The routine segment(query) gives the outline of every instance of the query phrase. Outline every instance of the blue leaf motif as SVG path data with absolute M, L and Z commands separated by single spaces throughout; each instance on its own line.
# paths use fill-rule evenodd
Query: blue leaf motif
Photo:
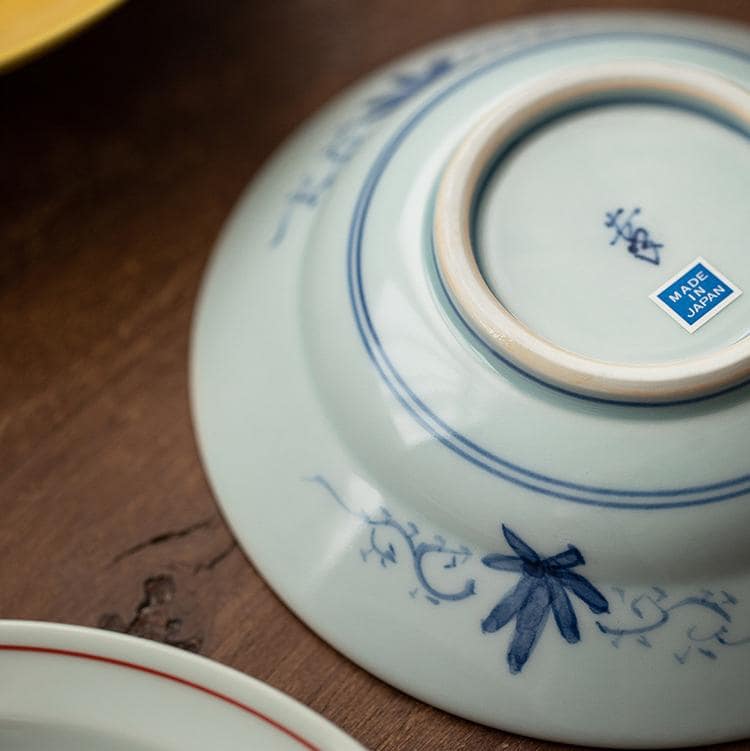
M 538 554 L 510 529 L 506 525 L 502 525 L 502 529 L 503 535 L 509 545 L 514 551 L 520 559 L 526 562 L 537 562 L 541 559 Z
M 582 576 L 570 571 L 564 570 L 555 574 L 563 586 L 569 589 L 577 596 L 584 601 L 592 612 L 598 614 L 609 612 L 609 607 L 606 598 L 592 585 Z
M 509 593 L 497 604 L 486 618 L 482 622 L 481 627 L 483 632 L 488 633 L 493 633 L 499 630 L 509 622 L 524 606 L 532 591 L 536 587 L 536 582 L 530 577 L 523 577 L 517 585 L 516 588 Z
M 525 603 L 518 613 L 516 620 L 516 629 L 508 653 L 508 662 L 511 674 L 516 674 L 521 671 L 536 643 L 549 613 L 550 603 L 549 591 L 544 583 L 537 582 Z
M 568 549 L 558 554 L 547 559 L 549 565 L 563 569 L 571 568 L 585 564 L 585 560 L 579 550 L 573 546 L 569 546 Z
M 501 570 L 515 572 L 521 572 L 523 565 L 523 561 L 517 557 L 504 554 L 491 554 L 482 558 L 483 565 L 496 570 Z
M 582 576 L 570 570 L 586 562 L 577 547 L 571 546 L 551 557 L 543 558 L 510 528 L 502 524 L 501 532 L 516 556 L 500 553 L 486 555 L 482 560 L 486 567 L 496 570 L 520 573 L 521 577 L 516 586 L 499 601 L 481 623 L 483 633 L 496 633 L 515 618 L 515 630 L 507 655 L 508 666 L 512 674 L 520 673 L 531 654 L 543 629 L 551 611 L 560 634 L 570 645 L 580 641 L 578 622 L 568 591 L 580 598 L 594 614 L 609 612 L 609 605 L 604 595 Z
M 554 578 L 550 577 L 547 582 L 548 589 L 549 589 L 554 617 L 560 632 L 567 642 L 572 644 L 580 641 L 580 635 L 576 616 L 569 598 L 560 582 Z

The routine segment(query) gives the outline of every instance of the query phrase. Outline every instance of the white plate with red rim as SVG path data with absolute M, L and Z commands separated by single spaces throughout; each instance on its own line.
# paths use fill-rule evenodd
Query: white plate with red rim
M 255 748 L 270 751 L 363 751 L 362 747 L 320 716 L 275 689 L 227 667 L 191 653 L 146 640 L 78 626 L 26 621 L 0 621 L 0 747 L 5 751 L 179 751 L 189 750 L 244 751 Z

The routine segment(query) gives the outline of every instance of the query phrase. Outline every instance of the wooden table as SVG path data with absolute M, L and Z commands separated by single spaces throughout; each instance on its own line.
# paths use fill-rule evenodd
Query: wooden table
M 268 682 L 317 710 L 373 750 L 550 749 L 556 746 L 522 739 L 457 719 L 406 696 L 365 673 L 315 636 L 280 603 L 238 548 L 216 508 L 197 457 L 188 408 L 186 362 L 191 313 L 201 274 L 219 229 L 243 187 L 277 144 L 322 103 L 366 72 L 421 44 L 476 24 L 530 12 L 571 8 L 580 3 L 515 0 L 463 2 L 459 0 L 280 0 L 273 2 L 132 0 L 100 24 L 46 56 L 0 77 L 0 565 L 0 617 L 52 620 L 120 630 L 200 652 Z M 700 10 L 750 22 L 750 4 L 744 0 L 675 0 L 671 2 L 614 2 L 598 4 Z M 750 749 L 744 742 L 724 749 Z

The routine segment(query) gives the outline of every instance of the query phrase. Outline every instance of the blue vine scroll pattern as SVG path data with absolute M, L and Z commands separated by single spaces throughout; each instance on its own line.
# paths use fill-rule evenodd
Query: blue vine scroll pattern
M 548 558 L 543 558 L 507 526 L 502 525 L 501 530 L 506 541 L 516 556 L 498 553 L 485 556 L 481 562 L 490 569 L 520 573 L 521 577 L 517 585 L 500 600 L 480 624 L 483 633 L 495 633 L 515 618 L 515 631 L 507 655 L 508 666 L 512 675 L 521 672 L 545 626 L 551 609 L 560 634 L 571 645 L 581 640 L 577 617 L 567 591 L 574 594 L 585 603 L 592 612 L 598 614 L 609 612 L 608 600 L 587 579 L 571 570 L 586 563 L 579 549 L 572 546 Z
M 285 206 L 270 242 L 272 248 L 278 247 L 284 241 L 297 208 L 316 209 L 325 195 L 335 183 L 341 170 L 357 153 L 368 138 L 375 125 L 436 81 L 454 70 L 457 62 L 444 56 L 431 61 L 424 70 L 396 73 L 392 78 L 391 87 L 382 93 L 365 101 L 357 114 L 337 127 L 322 149 L 321 162 L 313 172 L 302 175 L 297 184 L 286 197 Z
M 465 546 L 450 547 L 442 536 L 437 535 L 429 542 L 420 539 L 420 529 L 412 522 L 402 523 L 395 519 L 387 508 L 381 506 L 376 514 L 353 510 L 322 475 L 317 475 L 307 479 L 323 487 L 342 509 L 361 520 L 370 528 L 369 539 L 369 547 L 360 549 L 360 553 L 365 563 L 372 555 L 384 569 L 391 564 L 398 564 L 398 551 L 391 541 L 381 541 L 379 535 L 385 530 L 392 530 L 402 539 L 411 558 L 415 576 L 419 586 L 408 594 L 415 598 L 421 586 L 427 600 L 436 606 L 442 601 L 460 601 L 474 595 L 476 591 L 474 579 L 466 579 L 461 589 L 453 591 L 445 591 L 430 581 L 424 568 L 427 557 L 437 555 L 444 559 L 443 569 L 453 569 L 463 565 L 471 558 L 472 552 Z
M 732 610 L 738 603 L 738 598 L 723 589 L 717 594 L 707 589 L 687 597 L 673 598 L 659 586 L 627 598 L 625 590 L 614 587 L 615 591 L 626 606 L 629 618 L 636 621 L 626 626 L 614 626 L 600 622 L 596 624 L 603 635 L 608 636 L 613 647 L 619 648 L 624 640 L 634 640 L 640 647 L 651 649 L 654 645 L 654 634 L 668 628 L 675 619 L 677 612 L 686 616 L 679 628 L 682 642 L 672 655 L 677 663 L 684 665 L 697 654 L 708 660 L 717 660 L 720 649 L 750 644 L 750 636 L 736 637 L 730 635 L 732 620 Z M 698 625 L 697 618 L 704 621 L 708 618 L 712 622 L 710 626 Z
M 717 660 L 721 650 L 750 644 L 750 635 L 737 636 L 731 633 L 733 618 L 732 610 L 738 603 L 738 598 L 723 589 L 716 593 L 705 589 L 690 596 L 672 597 L 663 589 L 655 586 L 630 596 L 621 587 L 612 587 L 610 598 L 574 569 L 586 564 L 583 554 L 573 544 L 550 557 L 543 557 L 508 526 L 501 525 L 501 533 L 512 554 L 505 552 L 490 553 L 480 558 L 483 566 L 492 570 L 520 575 L 519 579 L 489 611 L 478 625 L 483 634 L 494 634 L 515 620 L 515 627 L 505 656 L 511 675 L 522 673 L 551 615 L 562 638 L 570 645 L 583 641 L 574 602 L 580 601 L 595 615 L 607 615 L 616 622 L 595 621 L 597 629 L 590 625 L 588 632 L 603 635 L 615 649 L 629 641 L 649 650 L 660 642 L 666 642 L 674 660 L 682 665 L 695 658 Z M 385 569 L 407 560 L 411 564 L 417 585 L 408 594 L 415 600 L 420 593 L 433 605 L 463 601 L 478 594 L 477 579 L 465 574 L 453 587 L 436 580 L 442 572 L 461 569 L 475 560 L 472 551 L 464 545 L 450 545 L 441 535 L 425 536 L 414 522 L 401 522 L 383 505 L 373 512 L 353 509 L 322 474 L 304 478 L 321 487 L 340 507 L 368 528 L 367 545 L 359 549 L 363 563 L 375 560 Z M 665 639 L 655 638 L 658 631 L 664 631 Z M 676 624 L 678 613 L 685 616 Z

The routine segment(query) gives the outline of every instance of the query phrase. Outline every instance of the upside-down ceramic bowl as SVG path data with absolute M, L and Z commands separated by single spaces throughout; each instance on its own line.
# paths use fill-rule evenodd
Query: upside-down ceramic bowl
M 741 291 L 750 287 L 750 33 L 735 26 L 681 16 L 585 14 L 538 18 L 470 33 L 414 54 L 371 77 L 324 109 L 280 150 L 248 190 L 221 239 L 198 303 L 192 353 L 193 406 L 200 446 L 217 497 L 240 542 L 281 598 L 319 634 L 368 670 L 421 699 L 473 720 L 530 735 L 596 746 L 679 747 L 750 735 L 750 386 L 750 303 Z

